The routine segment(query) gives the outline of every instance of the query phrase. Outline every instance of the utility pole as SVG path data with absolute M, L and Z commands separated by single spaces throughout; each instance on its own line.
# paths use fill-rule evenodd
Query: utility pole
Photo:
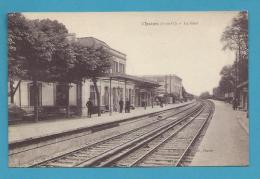
M 238 98 L 238 92 L 237 88 L 238 82 L 238 63 L 240 55 L 240 44 L 237 52 L 236 50 L 235 66 L 235 76 L 234 91 L 234 99 L 237 106 Z
M 172 89 L 171 90 L 172 85 L 171 80 L 172 82 L 172 77 L 170 73 L 169 77 L 170 81 L 169 83 L 170 87 L 170 103 L 173 103 L 173 100 Z
M 170 95 L 172 91 L 171 90 L 171 85 L 172 87 L 171 82 L 171 77 L 173 76 L 169 75 L 170 81 Z
M 239 103 L 239 92 L 237 87 L 239 83 L 239 68 L 240 54 L 240 44 L 239 42 L 238 51 L 238 57 L 236 59 L 236 87 L 235 85 L 236 90 L 236 94 L 237 106 Z
M 109 86 L 110 84 L 109 91 L 110 89 L 109 94 L 109 114 L 111 117 L 112 113 L 112 102 L 111 97 L 112 99 L 112 94 L 111 83 L 112 79 L 110 76 L 109 81 Z
M 167 94 L 167 75 L 165 75 L 165 94 Z

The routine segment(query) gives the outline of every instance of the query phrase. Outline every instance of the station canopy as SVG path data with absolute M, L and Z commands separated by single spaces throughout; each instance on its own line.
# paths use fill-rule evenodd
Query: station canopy
M 110 78 L 108 79 L 115 80 L 123 81 L 125 82 L 130 81 L 136 83 L 137 86 L 143 88 L 155 88 L 161 86 L 158 82 L 151 80 L 146 79 L 139 77 L 131 75 L 124 74 L 120 73 L 112 73 L 107 76 L 108 77 Z

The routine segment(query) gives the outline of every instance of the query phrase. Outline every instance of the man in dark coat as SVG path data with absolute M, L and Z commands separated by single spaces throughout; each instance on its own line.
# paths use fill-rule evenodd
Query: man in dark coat
M 120 109 L 120 113 L 122 113 L 124 103 L 122 99 L 120 99 L 119 104 Z
M 233 101 L 233 110 L 237 110 L 238 102 L 237 98 L 234 98 Z
M 88 117 L 91 118 L 92 111 L 93 105 L 93 104 L 90 99 L 89 97 L 89 99 L 86 104 L 86 105 L 88 109 Z
M 142 105 L 146 111 L 146 105 L 147 105 L 145 100 L 143 100 L 142 103 Z
M 163 102 L 161 98 L 159 98 L 160 107 L 163 107 Z
M 127 98 L 125 105 L 125 113 L 129 113 L 130 111 L 130 102 Z

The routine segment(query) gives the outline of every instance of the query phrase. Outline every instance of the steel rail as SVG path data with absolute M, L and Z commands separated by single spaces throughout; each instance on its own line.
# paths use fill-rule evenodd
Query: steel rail
M 169 140 L 175 136 L 187 126 L 192 122 L 202 113 L 204 109 L 202 109 L 194 118 L 189 121 L 184 125 L 172 134 L 166 138 L 161 142 L 155 146 L 150 150 L 142 156 L 140 157 L 136 160 L 127 166 L 130 167 L 137 166 L 137 164 L 141 162 L 143 160 L 150 154 L 154 152 L 156 150 L 161 146 L 167 142 Z
M 156 121 L 144 126 L 139 127 L 129 131 L 122 133 L 119 134 L 111 137 L 104 140 L 99 141 L 94 143 L 87 146 L 85 146 L 73 151 L 60 155 L 47 160 L 34 164 L 28 167 L 38 167 L 40 166 L 48 163 L 59 159 L 66 156 L 74 153 L 86 149 L 84 148 L 89 148 L 96 145 L 100 144 L 113 139 L 122 135 L 125 135 L 130 133 L 141 129 L 155 124 L 160 122 L 164 120 L 159 120 L 161 121 Z M 183 110 L 181 110 L 176 113 L 175 113 L 172 115 L 165 117 L 165 119 L 175 116 L 176 116 L 184 112 L 193 109 L 191 108 L 196 108 L 198 104 L 194 105 L 192 105 L 186 108 Z M 161 114 L 160 112 L 159 114 Z
M 143 155 L 127 166 L 128 167 L 138 166 L 138 163 L 140 163 L 146 158 L 160 147 L 166 143 L 174 137 L 185 128 L 195 120 L 200 114 L 198 115 L 190 121 L 186 123 L 186 124 L 176 131 L 171 135 L 166 138 L 161 142 L 155 146 L 150 150 Z M 177 163 L 173 166 L 180 166 L 179 164 L 182 160 L 185 155 L 190 148 L 191 146 L 195 141 L 200 133 L 203 129 L 207 121 L 212 117 L 214 109 L 214 105 L 211 104 L 211 108 L 209 105 L 209 108 L 205 108 L 208 106 L 206 104 L 205 107 L 203 111 L 200 112 L 202 113 L 207 112 L 209 109 L 209 114 L 199 129 L 199 130 L 195 135 L 192 140 L 188 145 L 181 156 L 180 157 L 177 161 Z
M 206 124 L 212 116 L 214 112 L 214 108 L 209 108 L 209 114 L 199 129 L 191 141 L 188 145 L 185 150 L 181 156 L 175 164 L 176 168 L 177 166 L 181 166 L 181 162 L 189 149 L 190 149 L 192 145 L 196 140 L 197 139 L 204 128 Z M 212 105 L 211 103 L 213 102 L 208 102 L 210 105 L 211 107 Z
M 147 140 L 151 140 L 156 137 L 162 134 L 171 128 L 177 125 L 182 122 L 186 119 L 195 113 L 197 113 L 198 108 L 194 111 L 192 111 L 192 113 L 187 114 L 183 116 L 177 120 L 169 123 L 156 129 L 149 132 L 135 139 L 120 146 L 116 147 L 112 150 L 105 152 L 103 154 L 86 161 L 76 166 L 79 167 L 84 167 L 91 166 L 91 167 L 99 165 L 102 161 L 103 160 L 118 154 L 120 152 L 124 150 L 129 151 L 129 150 L 132 151 L 129 148 L 134 145 L 140 145 L 146 143 Z
M 182 121 L 178 121 L 177 123 L 170 126 L 166 129 L 160 132 L 154 136 L 153 136 L 142 142 L 132 148 L 125 151 L 126 152 L 121 153 L 116 156 L 115 156 L 111 159 L 105 162 L 101 162 L 103 163 L 97 166 L 100 167 L 107 167 L 114 163 L 115 162 L 119 160 L 130 153 L 133 152 L 141 147 L 155 139 L 160 136 L 164 133 L 171 129 L 180 123 L 184 122 L 181 120 Z M 155 150 L 161 145 L 168 140 L 168 139 L 173 137 L 174 136 L 185 127 L 190 123 L 198 116 L 199 116 L 203 109 L 201 109 L 196 115 L 191 118 L 193 119 L 191 119 L 181 127 L 175 131 L 172 135 L 168 137 L 162 142 L 155 147 L 150 151 L 144 155 L 136 161 L 128 166 L 131 167 L 140 160 L 144 158 L 145 158 L 146 155 L 149 155 L 149 153 Z

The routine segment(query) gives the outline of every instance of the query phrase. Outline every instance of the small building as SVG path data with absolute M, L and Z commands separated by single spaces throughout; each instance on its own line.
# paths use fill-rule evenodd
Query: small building
M 159 82 L 157 83 L 161 86 L 156 89 L 156 95 L 159 96 L 164 96 L 166 100 L 167 103 L 173 103 L 177 100 L 179 100 L 183 98 L 183 93 L 182 88 L 183 90 L 182 80 L 181 78 L 173 74 L 169 74 L 171 75 L 147 75 L 143 76 L 144 78 Z
M 246 110 L 247 112 L 248 108 L 248 81 L 244 81 L 237 85 L 238 100 L 239 102 L 238 107 L 243 110 Z

